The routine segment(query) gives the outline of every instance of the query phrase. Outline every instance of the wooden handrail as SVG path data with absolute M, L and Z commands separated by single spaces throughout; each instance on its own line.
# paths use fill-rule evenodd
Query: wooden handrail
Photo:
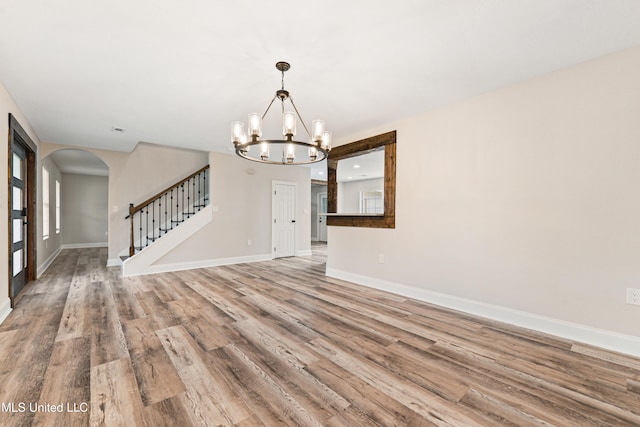
M 143 202 L 135 206 L 130 206 L 129 215 L 124 219 L 128 219 L 130 215 L 131 216 L 145 207 L 166 193 L 181 185 L 195 176 L 206 170 L 210 168 L 210 164 L 203 167 L 177 183 L 172 185 L 164 190 L 151 197 Z

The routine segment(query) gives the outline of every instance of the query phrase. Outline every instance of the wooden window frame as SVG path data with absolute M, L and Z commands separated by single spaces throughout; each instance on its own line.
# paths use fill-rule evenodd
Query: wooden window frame
M 333 148 L 330 152 L 327 160 L 328 176 L 327 189 L 328 207 L 327 226 L 342 226 L 376 228 L 395 228 L 396 171 L 396 130 Z M 379 149 L 383 146 L 385 150 L 384 165 L 384 214 L 360 215 L 338 214 L 337 209 L 338 196 L 337 191 L 337 169 L 339 160 L 345 159 L 369 153 Z

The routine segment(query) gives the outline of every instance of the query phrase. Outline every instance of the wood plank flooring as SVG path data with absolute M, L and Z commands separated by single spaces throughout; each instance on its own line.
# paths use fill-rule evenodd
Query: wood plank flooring
M 333 426 L 588 426 L 640 426 L 640 359 L 603 351 L 585 345 L 481 319 L 324 276 L 326 250 L 314 244 L 314 256 L 122 279 L 118 268 L 105 268 L 106 249 L 64 250 L 41 279 L 29 286 L 15 309 L 0 327 L 0 426 L 7 426 Z

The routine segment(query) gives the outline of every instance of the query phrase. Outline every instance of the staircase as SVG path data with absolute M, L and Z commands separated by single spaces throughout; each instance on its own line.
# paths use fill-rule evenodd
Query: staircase
M 130 234 L 129 257 L 123 260 L 123 275 L 144 274 L 147 267 L 180 243 L 211 221 L 211 210 L 209 204 L 209 173 L 210 167 L 207 165 L 152 197 L 137 205 L 129 204 L 129 214 L 125 219 L 130 220 Z M 179 228 L 182 232 L 174 232 Z

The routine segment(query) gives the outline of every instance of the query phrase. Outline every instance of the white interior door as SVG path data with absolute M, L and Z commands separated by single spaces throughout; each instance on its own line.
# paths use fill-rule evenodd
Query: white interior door
M 326 222 L 327 218 L 326 214 L 327 212 L 327 193 L 319 193 L 318 196 L 318 233 L 318 240 L 322 242 L 327 242 L 327 226 Z
M 272 220 L 273 258 L 295 256 L 295 203 L 296 187 L 295 183 L 291 183 L 273 182 L 272 209 L 273 216 Z

